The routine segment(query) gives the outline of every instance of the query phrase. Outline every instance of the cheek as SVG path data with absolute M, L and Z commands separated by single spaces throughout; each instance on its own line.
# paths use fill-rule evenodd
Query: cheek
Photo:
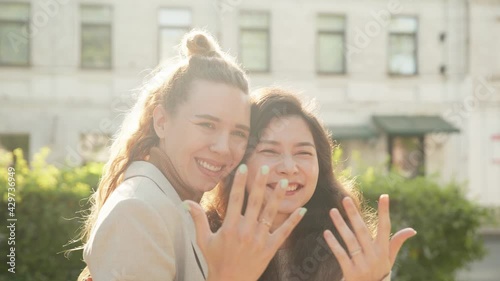
M 239 163 L 242 159 L 245 153 L 247 146 L 247 142 L 242 140 L 243 141 L 237 141 L 233 143 L 231 149 L 234 159 Z
M 247 191 L 250 191 L 251 187 L 252 187 L 256 177 L 259 172 L 260 166 L 259 161 L 258 161 L 254 158 L 251 157 L 246 163 L 248 170 L 247 182 L 246 187 Z
M 317 162 L 309 161 L 308 163 L 304 163 L 303 168 L 304 166 L 304 170 L 307 175 L 308 179 L 308 182 L 315 185 L 317 182 L 319 174 L 319 167 Z
M 317 181 L 319 174 L 319 167 L 317 163 L 311 166 L 314 168 L 311 171 L 311 177 L 312 177 Z

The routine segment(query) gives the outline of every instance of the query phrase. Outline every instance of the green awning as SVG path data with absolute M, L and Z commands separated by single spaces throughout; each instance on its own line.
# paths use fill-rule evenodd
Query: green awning
M 439 116 L 373 116 L 373 121 L 377 126 L 388 134 L 395 135 L 420 135 L 432 133 L 457 133 L 461 131 Z
M 337 126 L 333 125 L 327 127 L 332 133 L 332 138 L 336 140 L 357 139 L 367 139 L 372 138 L 377 136 L 377 132 L 373 129 L 368 126 L 361 125 L 353 126 Z

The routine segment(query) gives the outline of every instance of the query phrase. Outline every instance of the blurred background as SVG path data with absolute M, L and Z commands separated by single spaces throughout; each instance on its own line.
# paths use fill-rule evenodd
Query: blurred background
M 65 171 L 83 168 L 94 176 L 86 189 L 88 194 L 98 178 L 99 170 L 90 164 L 107 161 L 107 148 L 126 111 L 134 102 L 134 90 L 141 86 L 152 69 L 177 55 L 176 47 L 184 33 L 193 28 L 204 28 L 216 36 L 224 50 L 236 57 L 249 74 L 252 88 L 279 85 L 295 89 L 316 100 L 319 113 L 342 151 L 338 165 L 354 176 L 364 174 L 368 167 L 375 167 L 385 175 L 397 175 L 399 184 L 424 177 L 441 187 L 453 182 L 473 206 L 494 211 L 500 208 L 500 34 L 500 0 L 228 0 L 92 0 L 0 0 L 0 149 L 5 155 L 4 166 L 14 164 L 27 169 L 25 184 L 32 183 L 34 188 L 67 185 L 65 190 L 71 190 L 70 183 L 85 182 L 86 176 L 68 178 Z M 481 223 L 470 233 L 484 245 L 485 254 L 453 269 L 456 280 L 500 281 L 500 230 L 495 223 Z M 47 176 L 46 166 L 58 169 L 56 184 L 32 178 L 37 167 Z M 22 278 L 18 280 L 56 280 L 48 275 Z M 446 240 L 454 231 L 431 238 Z M 30 207 L 20 201 L 18 212 Z M 452 280 L 436 276 L 433 280 Z M 23 153 L 12 153 L 18 147 Z M 82 256 L 80 252 L 75 254 L 77 260 Z M 33 162 L 43 163 L 34 168 Z M 22 266 L 22 256 L 17 263 Z

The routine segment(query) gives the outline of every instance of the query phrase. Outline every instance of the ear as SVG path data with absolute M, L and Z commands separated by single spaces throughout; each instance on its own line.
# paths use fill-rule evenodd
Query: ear
M 162 140 L 165 136 L 166 129 L 168 121 L 169 120 L 168 115 L 165 109 L 160 105 L 157 105 L 153 111 L 153 121 L 154 129 L 157 135 Z

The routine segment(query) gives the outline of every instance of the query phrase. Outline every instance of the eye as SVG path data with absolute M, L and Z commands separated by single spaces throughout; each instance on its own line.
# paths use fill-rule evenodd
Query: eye
M 301 151 L 296 154 L 301 155 L 313 156 L 313 153 L 308 151 Z
M 234 130 L 233 135 L 246 139 L 248 137 L 246 133 L 242 131 L 235 131 Z
M 277 155 L 278 153 L 277 151 L 270 149 L 263 149 L 258 152 L 261 153 L 268 155 Z
M 203 123 L 198 123 L 197 125 L 202 127 L 210 129 L 214 129 L 215 128 L 215 124 L 214 124 L 210 122 L 201 122 Z

